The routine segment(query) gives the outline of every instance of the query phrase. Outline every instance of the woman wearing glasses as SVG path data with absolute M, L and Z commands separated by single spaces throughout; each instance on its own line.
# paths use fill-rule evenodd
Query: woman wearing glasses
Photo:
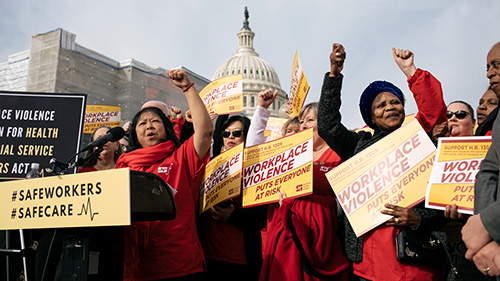
M 476 122 L 474 116 L 474 111 L 472 107 L 467 103 L 463 101 L 454 101 L 448 105 L 447 110 L 448 126 L 448 130 L 450 133 L 450 137 L 467 136 L 472 136 L 474 132 L 474 127 Z
M 250 124 L 249 118 L 241 116 L 232 116 L 224 123 L 222 127 L 222 131 L 221 135 L 223 140 L 223 149 L 227 150 L 241 143 L 245 142 L 248 131 Z
M 448 132 L 450 137 L 456 137 L 473 136 L 475 123 L 474 115 L 474 111 L 471 105 L 464 101 L 455 101 L 449 104 L 447 108 L 447 117 L 448 119 L 447 124 Z M 465 256 L 466 248 L 462 241 L 453 242 L 457 244 L 460 254 L 458 257 L 458 264 L 463 280 L 490 280 L 491 277 L 485 276 L 477 269 L 473 262 L 466 259 Z M 458 206 L 454 204 L 448 207 L 447 205 L 444 213 L 445 217 L 464 222 L 469 218 L 469 215 L 458 213 Z M 481 120 L 483 121 L 489 116 L 483 113 L 486 116 Z M 478 110 L 481 106 L 481 100 L 479 105 Z M 456 225 L 453 226 L 456 230 Z M 478 115 L 478 121 L 479 119 L 479 113 Z
M 207 280 L 258 280 L 260 269 L 262 263 L 260 230 L 265 226 L 266 206 L 262 206 L 242 209 L 241 197 L 237 197 L 230 200 L 211 207 L 210 212 L 200 218 L 201 227 L 203 231 L 201 240 L 207 264 Z M 250 118 L 236 115 L 230 117 L 223 122 L 219 133 L 214 134 L 214 156 L 218 155 L 221 149 L 217 148 L 215 143 L 222 143 L 222 151 L 226 151 L 246 141 L 250 124 Z
M 474 111 L 471 105 L 463 101 L 455 101 L 449 104 L 447 110 L 447 121 L 434 127 L 432 134 L 432 139 L 436 144 L 439 137 L 473 136 L 491 136 L 492 125 L 497 115 L 498 98 L 496 98 L 496 95 L 491 96 L 491 90 L 486 91 L 480 99 L 477 109 L 477 122 L 478 126 L 474 134 L 474 129 L 476 121 L 474 118 Z

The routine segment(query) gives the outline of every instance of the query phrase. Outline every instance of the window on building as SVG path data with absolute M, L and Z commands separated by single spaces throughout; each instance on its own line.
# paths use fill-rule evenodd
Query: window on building
M 247 98 L 245 95 L 243 98 L 243 106 L 246 107 L 247 105 Z
M 255 97 L 252 96 L 251 99 L 251 107 L 255 107 Z

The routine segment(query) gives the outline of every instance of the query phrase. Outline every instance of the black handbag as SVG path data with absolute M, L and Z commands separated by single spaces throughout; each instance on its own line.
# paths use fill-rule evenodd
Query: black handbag
M 441 264 L 447 259 L 444 247 L 439 239 L 429 232 L 422 233 L 403 228 L 402 227 L 395 238 L 396 248 L 397 260 L 401 262 L 406 262 L 436 265 Z
M 423 233 L 403 228 L 401 228 L 395 239 L 397 260 L 403 263 L 407 262 L 421 264 L 440 265 L 444 266 L 445 270 L 450 272 L 447 280 L 455 280 L 458 276 L 461 280 L 465 280 L 454 263 L 448 250 L 446 245 L 443 244 L 444 242 L 430 232 Z M 451 277 L 450 275 L 455 275 Z

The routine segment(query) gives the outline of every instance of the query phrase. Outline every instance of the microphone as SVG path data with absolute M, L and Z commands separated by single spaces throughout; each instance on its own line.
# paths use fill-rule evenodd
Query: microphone
M 80 151 L 80 153 L 88 150 L 94 147 L 98 147 L 102 146 L 107 142 L 109 141 L 114 142 L 119 140 L 124 137 L 125 133 L 122 127 L 116 127 L 109 129 L 109 130 L 105 135 L 89 144 Z

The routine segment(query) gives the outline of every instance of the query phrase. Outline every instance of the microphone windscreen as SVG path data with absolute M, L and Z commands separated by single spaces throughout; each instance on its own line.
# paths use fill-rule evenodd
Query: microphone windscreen
M 115 127 L 110 129 L 109 129 L 108 133 L 110 133 L 113 137 L 111 141 L 113 141 L 111 142 L 117 141 L 123 138 L 125 134 L 125 133 L 122 127 Z

